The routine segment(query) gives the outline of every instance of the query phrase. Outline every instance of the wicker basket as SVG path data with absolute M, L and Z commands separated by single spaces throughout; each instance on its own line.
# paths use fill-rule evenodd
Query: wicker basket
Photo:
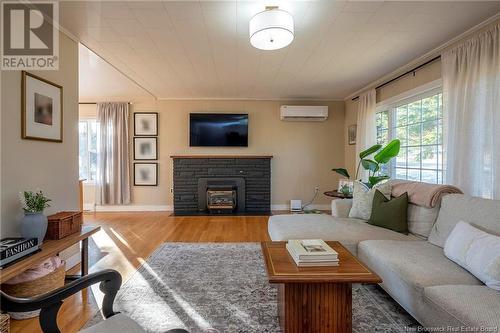
M 81 230 L 83 215 L 82 217 L 82 212 L 71 212 L 67 211 L 65 212 L 61 212 L 48 216 L 48 226 L 46 235 L 44 239 L 52 239 L 57 240 L 65 237 L 74 233 L 80 232 Z
M 5 293 L 14 297 L 31 297 L 43 294 L 64 286 L 65 278 L 65 265 L 63 265 L 47 275 L 31 281 L 11 285 L 7 284 L 2 284 L 2 289 Z M 9 312 L 10 316 L 14 319 L 25 319 L 38 316 L 39 310 L 38 311 L 24 312 Z
M 4 313 L 0 313 L 0 333 L 9 333 L 10 331 L 10 317 L 8 314 Z

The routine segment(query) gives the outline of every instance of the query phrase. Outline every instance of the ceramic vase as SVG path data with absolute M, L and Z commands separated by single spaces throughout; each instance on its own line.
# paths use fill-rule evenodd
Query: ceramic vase
M 38 238 L 38 245 L 42 244 L 44 238 L 47 230 L 48 222 L 47 217 L 41 212 L 33 213 L 29 212 L 25 212 L 25 214 L 21 222 L 21 236 L 24 238 Z

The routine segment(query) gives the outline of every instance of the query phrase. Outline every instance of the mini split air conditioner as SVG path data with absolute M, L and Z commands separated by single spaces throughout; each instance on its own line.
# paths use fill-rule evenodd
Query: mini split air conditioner
M 281 120 L 286 121 L 325 121 L 328 117 L 328 106 L 300 106 L 282 105 L 280 108 L 280 114 Z

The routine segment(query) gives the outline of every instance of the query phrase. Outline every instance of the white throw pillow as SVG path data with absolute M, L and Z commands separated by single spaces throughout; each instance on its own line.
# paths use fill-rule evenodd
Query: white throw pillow
M 374 195 L 376 190 L 378 190 L 389 200 L 391 196 L 391 191 L 392 187 L 390 183 L 386 182 L 377 184 L 371 189 L 364 184 L 358 181 L 354 181 L 353 198 L 353 202 L 352 207 L 349 213 L 349 218 L 356 218 L 365 220 L 369 220 L 372 211 L 372 207 Z
M 444 248 L 444 252 L 447 257 L 467 270 L 492 289 L 500 291 L 500 237 L 485 232 L 472 226 L 468 223 L 460 221 L 454 228 L 446 240 Z

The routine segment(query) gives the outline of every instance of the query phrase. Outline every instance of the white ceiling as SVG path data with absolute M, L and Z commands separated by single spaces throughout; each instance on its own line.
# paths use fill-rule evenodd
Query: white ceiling
M 124 75 L 89 49 L 81 44 L 79 46 L 79 102 L 114 101 L 135 101 L 146 100 L 154 98 L 145 90 Z
M 460 1 L 420 1 L 416 2 L 402 1 L 270 1 L 124 1 L 102 2 L 66 1 L 60 3 L 61 25 L 101 57 L 153 94 L 156 98 L 241 98 L 274 99 L 304 98 L 319 99 L 341 99 L 372 81 L 407 63 L 500 11 L 500 2 Z M 295 20 L 295 39 L 289 47 L 275 51 L 260 51 L 250 46 L 248 38 L 248 21 L 256 13 L 263 10 L 265 5 L 277 5 L 291 13 Z M 100 86 L 90 84 L 90 88 L 103 92 Z M 82 63 L 82 75 L 89 69 Z M 109 75 L 98 72 L 99 77 Z

